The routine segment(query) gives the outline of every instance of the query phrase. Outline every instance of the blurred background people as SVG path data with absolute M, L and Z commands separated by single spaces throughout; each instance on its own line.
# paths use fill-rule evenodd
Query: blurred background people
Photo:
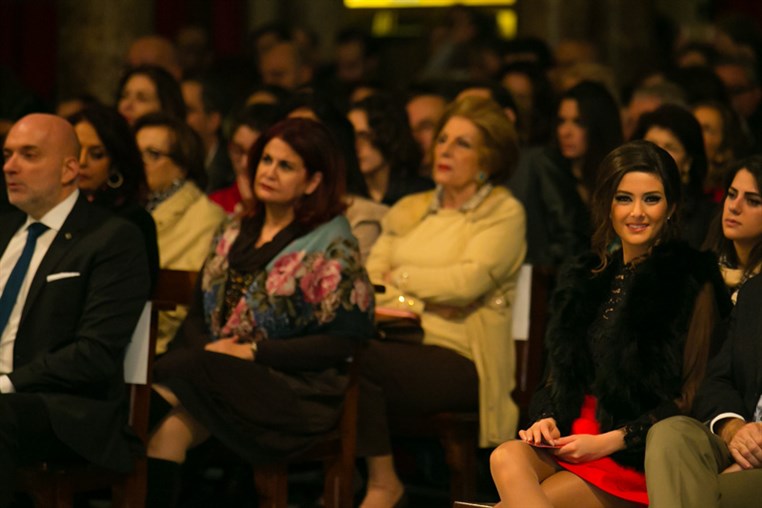
M 421 159 L 421 152 L 412 135 L 405 109 L 400 103 L 387 94 L 374 94 L 352 105 L 347 117 L 354 127 L 356 153 L 369 196 L 374 201 L 388 205 L 392 205 L 406 195 L 432 188 L 431 181 L 417 175 Z
M 251 150 L 259 136 L 281 118 L 281 112 L 278 106 L 271 104 L 255 104 L 245 107 L 234 116 L 230 128 L 230 140 L 226 147 L 235 175 L 235 182 L 228 187 L 215 191 L 209 195 L 210 200 L 218 204 L 229 214 L 242 211 L 253 204 L 253 196 L 252 183 L 249 177 L 249 157 Z
M 588 249 L 591 235 L 589 201 L 601 161 L 606 154 L 622 142 L 622 135 L 619 108 L 614 99 L 602 85 L 592 82 L 583 82 L 561 95 L 557 112 L 554 141 L 552 145 L 528 150 L 523 153 L 517 170 L 508 184 L 527 210 L 527 261 L 538 265 L 558 267 Z
M 224 211 L 208 199 L 202 190 L 205 183 L 205 174 L 203 166 L 203 148 L 195 132 L 181 119 L 160 112 L 142 115 L 134 126 L 135 138 L 143 159 L 148 190 L 146 205 L 156 224 L 161 268 L 197 271 L 201 269 L 214 233 L 226 216 Z M 162 312 L 157 343 L 157 353 L 164 353 L 186 311 Z
M 352 124 L 325 98 L 312 94 L 298 94 L 286 107 L 289 117 L 309 118 L 320 122 L 330 131 L 335 140 L 343 158 L 346 170 L 346 186 L 347 190 L 345 215 L 349 221 L 352 232 L 358 241 L 361 258 L 364 262 L 381 232 L 381 220 L 390 208 L 385 204 L 376 202 L 370 197 L 364 176 L 360 169 L 358 158 L 355 149 L 356 144 Z
M 699 101 L 692 106 L 692 113 L 701 126 L 707 160 L 707 172 L 704 184 L 704 191 L 711 197 L 713 201 L 719 203 L 724 197 L 725 188 L 724 184 L 726 170 L 729 163 L 748 154 L 751 145 L 751 141 L 744 132 L 738 114 L 727 105 L 719 101 Z
M 181 90 L 177 81 L 167 72 L 161 68 L 153 66 L 142 66 L 128 70 L 122 77 L 118 86 L 117 103 L 117 109 L 125 118 L 130 125 L 134 125 L 138 118 L 148 113 L 160 111 L 184 121 L 186 117 L 186 109 Z
M 276 43 L 260 56 L 259 70 L 263 84 L 279 86 L 288 90 L 294 90 L 311 82 L 313 78 L 313 67 L 307 60 L 302 50 L 296 42 L 288 40 Z
M 744 121 L 744 128 L 753 140 L 756 149 L 762 148 L 762 88 L 760 84 L 757 65 L 754 60 L 741 57 L 722 57 L 714 64 L 714 70 L 724 84 L 732 106 Z
M 695 248 L 700 247 L 704 240 L 715 209 L 714 204 L 704 192 L 704 183 L 707 172 L 707 161 L 701 126 L 688 109 L 674 105 L 664 105 L 642 116 L 634 133 L 634 139 L 644 139 L 654 143 L 668 152 L 675 160 L 681 175 L 683 202 L 680 212 L 681 229 L 680 236 Z
M 204 164 L 207 176 L 207 184 L 204 190 L 208 194 L 214 191 L 230 185 L 235 177 L 228 153 L 225 148 L 226 142 L 222 133 L 223 121 L 229 108 L 221 85 L 208 77 L 187 78 L 181 82 L 181 90 L 186 108 L 186 122 L 199 136 L 202 142 L 204 150 Z
M 448 97 L 434 86 L 418 85 L 408 90 L 406 109 L 411 132 L 420 149 L 422 156 L 419 175 L 430 178 L 432 170 L 431 166 L 432 162 L 431 148 L 433 144 L 435 130 L 442 116 L 449 101 Z
M 182 70 L 176 49 L 172 42 L 168 39 L 159 35 L 146 35 L 136 39 L 131 43 L 125 56 L 125 60 L 129 68 L 134 68 L 144 66 L 154 66 L 161 67 L 171 75 L 178 81 L 182 78 Z

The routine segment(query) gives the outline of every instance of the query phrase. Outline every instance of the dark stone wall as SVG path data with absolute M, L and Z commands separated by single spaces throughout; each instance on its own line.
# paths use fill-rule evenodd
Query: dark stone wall
M 131 41 L 136 37 L 153 32 L 153 0 L 58 0 L 59 38 L 57 81 L 58 98 L 64 98 L 83 93 L 90 93 L 107 104 L 113 104 L 117 84 L 124 67 L 124 55 Z

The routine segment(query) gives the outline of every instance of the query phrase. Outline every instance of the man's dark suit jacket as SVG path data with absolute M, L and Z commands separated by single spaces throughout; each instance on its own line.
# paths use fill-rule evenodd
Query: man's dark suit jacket
M 88 203 L 81 195 L 42 261 L 32 281 L 23 310 L 14 348 L 14 367 L 9 376 L 17 392 L 40 393 L 48 410 L 52 427 L 59 439 L 90 462 L 120 471 L 128 471 L 132 466 L 131 448 L 136 442 L 127 425 L 127 410 L 123 374 L 123 359 L 125 350 L 149 293 L 150 286 L 144 242 L 138 229 L 132 224 Z M 12 236 L 25 221 L 27 215 L 17 211 L 0 215 L 0 253 L 4 252 Z
M 732 315 L 728 337 L 717 356 L 713 359 L 709 367 L 706 379 L 697 394 L 694 404 L 694 413 L 697 418 L 706 422 L 723 413 L 730 412 L 743 416 L 748 421 L 752 421 L 758 400 L 762 391 L 762 276 L 756 276 L 745 283 L 739 293 L 737 303 Z

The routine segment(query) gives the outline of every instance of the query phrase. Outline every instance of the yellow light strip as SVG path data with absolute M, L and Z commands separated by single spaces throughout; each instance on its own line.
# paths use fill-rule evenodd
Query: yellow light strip
M 345 7 L 354 9 L 363 8 L 415 8 L 444 7 L 458 4 L 462 5 L 483 6 L 511 6 L 515 4 L 516 0 L 344 0 Z

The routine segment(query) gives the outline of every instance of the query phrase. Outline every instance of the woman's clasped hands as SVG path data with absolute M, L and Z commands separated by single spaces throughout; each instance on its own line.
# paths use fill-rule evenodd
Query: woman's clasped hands
M 250 343 L 241 343 L 238 336 L 232 336 L 218 339 L 205 345 L 204 349 L 208 351 L 232 356 L 246 360 L 253 361 L 254 359 L 254 351 L 252 348 Z

